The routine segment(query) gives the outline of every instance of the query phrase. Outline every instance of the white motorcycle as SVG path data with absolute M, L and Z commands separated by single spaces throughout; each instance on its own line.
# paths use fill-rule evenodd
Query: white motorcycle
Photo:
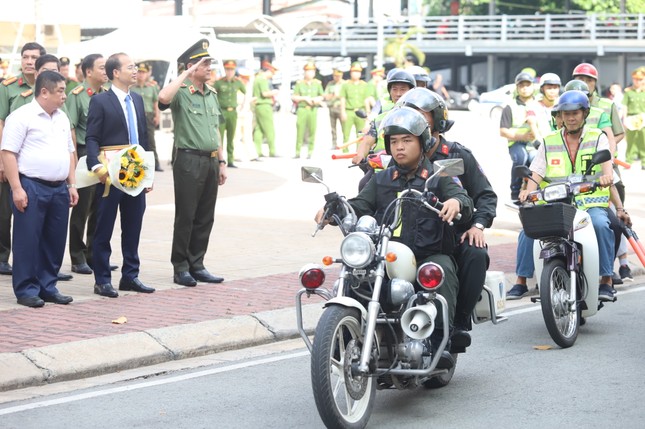
M 454 375 L 457 353 L 448 354 L 449 326 L 446 301 L 437 291 L 443 283 L 443 270 L 438 264 L 426 263 L 417 268 L 413 252 L 405 245 L 390 240 L 400 220 L 400 208 L 402 200 L 411 201 L 438 213 L 441 204 L 428 188 L 431 179 L 439 174 L 457 175 L 463 172 L 463 161 L 458 158 L 435 162 L 435 173 L 426 181 L 425 192 L 407 190 L 391 203 L 380 226 L 372 216 L 362 216 L 359 220 L 345 198 L 327 190 L 325 215 L 313 235 L 324 226 L 324 219 L 330 219 L 341 228 L 344 238 L 340 247 L 340 258 L 324 257 L 323 264 L 329 266 L 337 262 L 341 265 L 339 277 L 334 283 L 331 291 L 323 287 L 326 271 L 319 265 L 309 264 L 301 269 L 299 277 L 302 288 L 296 295 L 297 329 L 311 353 L 311 374 L 314 397 L 319 414 L 327 427 L 342 428 L 362 428 L 366 426 L 373 407 L 376 389 L 425 387 L 436 388 L 446 386 Z M 496 324 L 506 319 L 497 315 L 498 308 L 503 309 L 503 280 L 495 285 L 483 287 L 482 298 L 472 316 L 475 323 L 490 321 Z M 327 300 L 323 314 L 318 323 L 312 344 L 304 329 L 302 321 L 302 296 L 318 295 Z M 323 183 L 321 170 L 313 167 L 302 167 L 302 181 Z M 442 342 L 434 350 L 429 340 L 438 319 L 442 322 Z
M 599 282 L 599 258 L 598 243 L 590 216 L 587 212 L 576 208 L 574 200 L 576 196 L 592 192 L 598 188 L 599 184 L 588 177 L 593 166 L 611 159 L 610 152 L 605 150 L 594 153 L 590 165 L 584 175 L 578 174 L 569 176 L 565 181 L 554 183 L 529 194 L 528 200 L 530 203 L 519 208 L 520 217 L 525 233 L 528 237 L 535 239 L 533 255 L 535 263 L 535 275 L 538 280 L 539 296 L 542 312 L 548 332 L 555 343 L 564 348 L 572 346 L 576 341 L 580 326 L 586 318 L 593 316 L 604 304 L 598 300 Z M 516 167 L 518 174 L 531 180 L 531 171 L 526 167 Z M 531 298 L 534 303 L 539 299 Z

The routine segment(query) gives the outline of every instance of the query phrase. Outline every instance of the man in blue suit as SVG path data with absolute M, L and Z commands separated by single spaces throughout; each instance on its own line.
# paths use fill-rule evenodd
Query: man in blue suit
M 119 53 L 109 57 L 105 65 L 106 73 L 112 84 L 110 90 L 91 97 L 87 118 L 87 129 L 86 140 L 88 168 L 99 176 L 100 182 L 96 188 L 97 208 L 97 226 L 95 232 L 93 266 L 95 279 L 94 294 L 115 298 L 118 294 L 111 284 L 111 275 L 109 261 L 111 250 L 110 242 L 117 213 L 120 207 L 121 225 L 121 243 L 123 258 L 122 275 L 118 290 L 151 293 L 156 289 L 144 285 L 138 278 L 140 261 L 138 251 L 143 215 L 145 211 L 145 192 L 141 193 L 135 197 L 129 195 L 114 187 L 110 188 L 107 196 L 103 196 L 108 176 L 107 170 L 99 159 L 99 154 L 137 144 L 147 149 L 147 136 L 145 112 L 142 97 L 129 91 L 129 87 L 136 82 L 137 70 L 135 64 L 127 54 Z

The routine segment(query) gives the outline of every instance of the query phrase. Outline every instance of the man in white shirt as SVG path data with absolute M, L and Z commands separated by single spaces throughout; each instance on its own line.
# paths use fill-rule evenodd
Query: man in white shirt
M 57 289 L 57 274 L 61 266 L 65 248 L 69 208 L 77 203 L 78 197 L 75 182 L 75 155 L 68 116 L 60 109 L 66 100 L 64 77 L 55 71 L 43 71 L 36 79 L 34 100 L 16 110 L 7 118 L 2 137 L 2 159 L 11 189 L 12 209 L 14 217 L 13 240 L 14 263 L 13 270 L 13 288 L 19 304 L 31 307 L 42 307 L 46 301 L 64 305 L 73 301 L 72 297 L 63 295 Z

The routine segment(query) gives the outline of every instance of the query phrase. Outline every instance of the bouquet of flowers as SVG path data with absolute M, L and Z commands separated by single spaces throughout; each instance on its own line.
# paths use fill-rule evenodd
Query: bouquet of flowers
M 152 186 L 154 179 L 154 152 L 144 151 L 142 147 L 138 145 L 134 145 L 117 150 L 105 151 L 98 157 L 107 169 L 109 176 L 109 184 L 126 193 L 132 196 L 136 196 L 146 189 Z M 93 185 L 99 182 L 98 176 L 94 173 L 87 170 L 86 156 L 79 159 L 76 171 L 77 185 L 80 188 Z M 106 187 L 105 196 L 110 189 Z

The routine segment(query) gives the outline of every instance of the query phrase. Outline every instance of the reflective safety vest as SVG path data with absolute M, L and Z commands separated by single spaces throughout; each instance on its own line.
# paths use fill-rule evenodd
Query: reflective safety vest
M 591 129 L 592 128 L 598 128 L 598 125 L 600 121 L 601 115 L 606 112 L 605 111 L 599 107 L 591 106 L 590 107 L 589 115 L 588 115 L 585 121 L 585 125 L 589 125 Z
M 555 132 L 547 136 L 544 141 L 546 158 L 546 166 L 545 181 L 550 182 L 565 181 L 572 173 L 583 174 L 597 149 L 598 140 L 603 131 L 596 128 L 589 128 L 585 126 L 583 129 L 582 139 L 575 160 L 575 166 L 572 166 L 568 151 L 565 143 L 563 139 L 562 131 Z M 599 188 L 592 193 L 583 195 L 576 196 L 575 201 L 578 208 L 582 210 L 586 210 L 593 207 L 608 207 L 609 201 L 610 189 L 608 188 Z M 592 174 L 601 174 L 601 165 L 596 165 L 592 170 Z
M 388 98 L 382 101 L 382 105 L 381 112 L 374 120 L 377 132 L 377 140 L 376 144 L 374 148 L 374 152 L 378 152 L 384 149 L 385 151 L 383 130 L 380 129 L 380 124 L 387 114 L 392 110 L 395 105 L 390 99 L 391 98 L 387 97 Z
M 530 131 L 530 126 L 527 121 L 527 106 L 518 104 L 516 99 L 512 101 L 512 102 L 508 104 L 511 108 L 512 114 L 512 125 L 511 129 L 515 130 L 519 132 L 524 133 Z M 509 140 L 508 145 L 509 147 L 516 143 L 516 141 Z

